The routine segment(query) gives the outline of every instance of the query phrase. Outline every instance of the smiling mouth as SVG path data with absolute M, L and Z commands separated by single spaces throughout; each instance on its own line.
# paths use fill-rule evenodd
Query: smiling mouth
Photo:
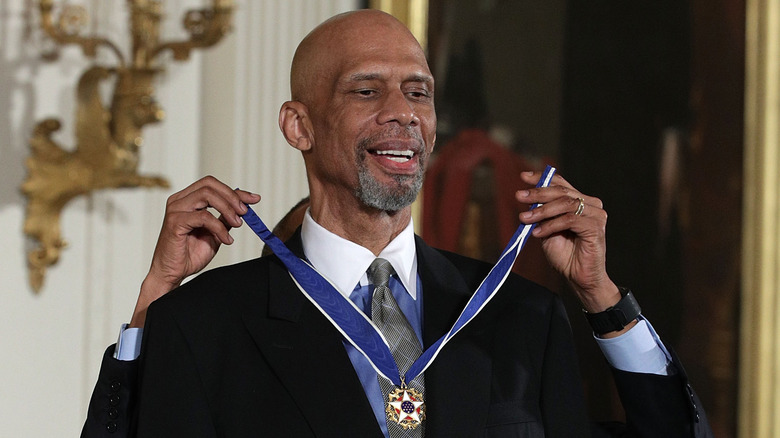
M 411 150 L 372 150 L 374 151 L 369 151 L 371 154 L 378 155 L 398 163 L 404 163 L 410 161 L 414 156 L 414 152 Z

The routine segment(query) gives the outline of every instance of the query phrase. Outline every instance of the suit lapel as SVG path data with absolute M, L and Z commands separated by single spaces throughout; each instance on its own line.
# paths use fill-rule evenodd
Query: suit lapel
M 382 436 L 362 387 L 344 348 L 341 335 L 300 292 L 279 260 L 275 258 L 268 263 L 267 283 L 258 286 L 267 293 L 252 294 L 252 301 L 245 305 L 243 319 L 257 346 L 304 414 L 316 435 L 328 436 L 339 430 L 350 436 Z M 464 332 L 460 332 L 440 353 L 433 364 L 426 372 L 426 402 L 428 406 L 427 436 L 439 436 L 454 432 L 466 436 L 476 436 L 485 425 L 490 397 L 491 360 Z M 459 270 L 443 255 L 429 247 L 417 236 L 418 271 L 422 282 L 424 303 L 423 340 L 426 348 L 441 337 L 452 325 L 472 293 Z M 299 232 L 286 244 L 296 255 L 303 256 Z M 338 407 L 349 406 L 349 415 L 337 414 Z M 268 303 L 261 302 L 265 296 Z
M 470 332 L 467 326 L 445 346 L 425 374 L 428 415 L 426 433 L 430 436 L 445 436 L 454 433 L 460 436 L 477 436 L 485 425 L 490 400 L 491 360 L 481 347 L 470 338 Z M 442 254 L 426 245 L 420 238 L 416 237 L 418 261 L 418 272 L 422 281 L 424 324 L 423 336 L 426 348 L 447 332 L 459 315 L 473 292 L 466 283 L 461 272 Z
M 275 258 L 268 263 L 268 283 L 259 286 L 268 293 L 253 294 L 257 301 L 245 307 L 243 319 L 257 346 L 308 420 L 315 434 L 319 436 L 328 436 L 339 430 L 344 431 L 344 436 L 381 436 L 376 420 L 342 342 L 342 336 L 301 293 L 280 261 Z M 287 245 L 298 255 L 302 255 L 300 235 L 296 234 Z M 267 304 L 260 302 L 263 297 L 269 298 Z

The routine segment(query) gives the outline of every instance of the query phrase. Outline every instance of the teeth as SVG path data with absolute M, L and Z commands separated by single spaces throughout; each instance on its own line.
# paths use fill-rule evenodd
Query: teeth
M 399 150 L 380 150 L 376 151 L 376 155 L 382 155 L 391 160 L 397 162 L 404 162 L 410 160 L 414 155 L 413 151 L 409 150 L 397 151 Z

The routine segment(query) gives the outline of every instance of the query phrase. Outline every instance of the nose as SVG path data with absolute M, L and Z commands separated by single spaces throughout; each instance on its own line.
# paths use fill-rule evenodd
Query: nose
M 419 124 L 419 119 L 412 104 L 402 90 L 395 90 L 387 95 L 382 103 L 381 111 L 378 116 L 378 122 L 381 124 L 395 122 L 402 126 L 414 126 Z

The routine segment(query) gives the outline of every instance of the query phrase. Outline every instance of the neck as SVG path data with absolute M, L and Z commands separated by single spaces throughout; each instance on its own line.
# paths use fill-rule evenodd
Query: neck
M 348 206 L 337 202 L 318 202 L 312 197 L 311 210 L 311 216 L 317 223 L 331 232 L 341 237 L 351 241 L 368 249 L 377 255 L 397 236 L 407 227 L 411 218 L 411 206 L 406 207 L 401 210 L 392 212 L 379 210 L 359 205 Z

